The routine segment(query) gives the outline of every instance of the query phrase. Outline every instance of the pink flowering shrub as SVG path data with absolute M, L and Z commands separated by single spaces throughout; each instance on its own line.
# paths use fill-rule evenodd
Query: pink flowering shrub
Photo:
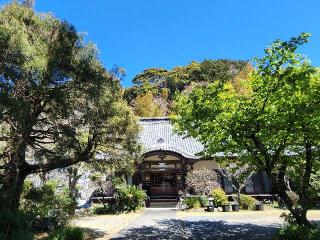
M 186 178 L 186 182 L 187 188 L 189 191 L 193 191 L 194 194 L 209 194 L 212 190 L 217 188 L 221 188 L 221 178 L 219 174 L 213 169 L 201 169 L 197 170 L 192 170 L 187 174 Z

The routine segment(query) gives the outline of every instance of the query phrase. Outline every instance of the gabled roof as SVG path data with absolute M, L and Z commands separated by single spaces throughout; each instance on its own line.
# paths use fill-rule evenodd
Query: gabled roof
M 181 136 L 173 132 L 173 126 L 168 118 L 163 117 L 163 118 L 140 118 L 140 124 L 142 128 L 139 138 L 142 145 L 144 154 L 149 152 L 156 151 L 171 151 L 180 154 L 184 157 L 190 159 L 199 159 L 200 157 L 196 155 L 203 150 L 203 146 L 200 142 L 193 138 Z

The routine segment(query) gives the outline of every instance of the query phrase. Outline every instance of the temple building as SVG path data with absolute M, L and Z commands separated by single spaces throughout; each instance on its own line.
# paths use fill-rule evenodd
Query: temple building
M 143 148 L 142 162 L 137 166 L 137 170 L 130 182 L 143 188 L 150 197 L 161 196 L 176 196 L 179 190 L 185 190 L 186 186 L 185 179 L 188 172 L 194 169 L 218 169 L 219 167 L 215 160 L 223 155 L 223 153 L 216 154 L 209 159 L 200 158 L 199 153 L 203 150 L 203 146 L 200 142 L 193 138 L 181 136 L 174 132 L 172 124 L 168 118 L 141 118 L 140 122 L 142 130 L 139 138 Z M 271 192 L 271 188 L 269 180 L 265 173 L 261 172 L 254 175 L 245 188 L 245 193 L 254 195 L 257 194 L 266 194 Z M 221 185 L 227 194 L 233 193 L 233 189 L 231 183 L 225 177 L 221 176 Z

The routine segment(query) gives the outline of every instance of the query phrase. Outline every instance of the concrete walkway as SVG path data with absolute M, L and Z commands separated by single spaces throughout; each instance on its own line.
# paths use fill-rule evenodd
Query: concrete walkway
M 143 214 L 130 224 L 128 225 L 126 229 L 122 231 L 111 239 L 117 240 L 134 239 L 181 239 L 180 236 L 183 230 L 182 222 L 180 222 L 177 216 L 177 211 L 173 209 L 159 208 L 146 208 Z
M 202 239 L 225 240 L 262 240 L 272 239 L 272 237 L 280 223 L 279 219 L 268 219 L 264 225 L 263 216 L 255 218 L 254 224 L 250 223 L 253 220 L 242 215 L 242 221 L 245 223 L 240 223 L 239 218 L 240 216 L 225 213 L 217 215 L 213 214 L 206 216 L 180 216 L 175 210 L 167 209 L 146 209 L 144 213 L 127 226 L 125 230 L 123 230 L 111 239 L 116 240 L 134 239 L 140 240 L 167 239 L 171 240 L 180 239 Z M 231 220 L 236 217 L 236 221 Z

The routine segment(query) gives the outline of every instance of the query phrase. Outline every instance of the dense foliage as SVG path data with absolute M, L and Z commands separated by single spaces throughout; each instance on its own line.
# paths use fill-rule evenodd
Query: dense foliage
M 209 202 L 208 197 L 207 195 L 199 195 L 198 198 L 201 205 L 201 207 L 205 207 L 208 206 Z
M 304 33 L 287 41 L 276 40 L 270 47 L 265 49 L 265 56 L 255 60 L 255 69 L 248 79 L 244 79 L 239 81 L 247 91 L 239 91 L 231 81 L 226 80 L 213 82 L 204 86 L 199 86 L 187 95 L 180 95 L 176 109 L 177 113 L 176 124 L 180 132 L 199 139 L 205 146 L 203 155 L 208 156 L 223 152 L 228 156 L 237 156 L 238 160 L 253 166 L 258 170 L 266 171 L 272 183 L 273 191 L 277 192 L 299 224 L 304 225 L 309 225 L 306 216 L 307 211 L 310 206 L 310 192 L 311 174 L 317 172 L 318 168 L 317 159 L 319 155 L 318 148 L 320 140 L 320 82 L 319 71 L 311 65 L 309 60 L 296 53 L 297 48 L 308 41 L 309 34 Z M 293 190 L 299 198 L 298 204 L 294 204 L 288 193 Z
M 300 226 L 296 224 L 286 224 L 286 225 L 278 230 L 275 237 L 274 236 L 274 240 L 316 240 L 320 239 L 320 228 L 319 228 L 315 226 L 306 227 Z
M 190 209 L 194 208 L 198 208 L 201 207 L 201 203 L 199 198 L 196 196 L 189 196 L 191 197 L 186 197 L 183 201 L 184 204 Z
M 9 240 L 32 240 L 33 238 L 32 228 L 30 219 L 29 215 L 21 211 L 12 211 L 8 209 L 4 209 L 0 210 L 0 239 Z
M 93 44 L 86 44 L 74 27 L 65 21 L 61 21 L 50 14 L 37 14 L 33 9 L 15 2 L 3 7 L 0 12 L 0 143 L 0 208 L 18 209 L 21 192 L 25 178 L 31 173 L 44 172 L 59 168 L 63 168 L 81 162 L 92 162 L 99 153 L 99 161 L 114 168 L 124 168 L 132 165 L 138 147 L 136 143 L 138 126 L 131 110 L 121 98 L 122 92 L 118 78 L 103 67 L 98 58 L 96 49 Z M 109 154 L 100 154 L 104 152 Z
M 94 214 L 101 215 L 112 214 L 116 214 L 115 208 L 112 204 L 108 205 L 104 204 L 106 205 L 100 205 L 94 206 L 91 210 L 92 213 Z
M 69 220 L 73 215 L 76 204 L 71 195 L 67 189 L 58 187 L 58 182 L 49 180 L 41 187 L 34 187 L 30 181 L 25 181 L 21 200 L 20 209 L 17 211 L 4 210 L 0 212 L 0 239 L 33 239 L 33 234 L 37 232 L 51 231 L 58 227 L 66 226 Z
M 253 197 L 249 195 L 241 194 L 240 197 L 239 204 L 241 209 L 243 209 L 245 210 L 252 209 L 250 210 L 254 209 L 254 208 L 256 201 Z
M 213 202 L 214 206 L 221 206 L 228 203 L 228 198 L 226 194 L 223 189 L 219 188 L 215 188 L 217 189 L 213 189 L 210 193 L 210 195 L 213 199 Z
M 67 224 L 67 222 L 73 214 L 76 206 L 76 203 L 67 189 L 58 189 L 58 182 L 50 180 L 41 187 L 36 188 L 32 186 L 31 182 L 25 182 L 24 186 L 24 190 L 22 196 L 20 208 L 23 212 L 27 213 L 32 220 L 33 230 L 36 231 L 46 231 L 51 230 L 59 226 Z
M 133 78 L 133 86 L 125 90 L 125 94 L 124 95 L 128 103 L 133 106 L 137 115 L 143 117 L 155 117 L 166 116 L 171 112 L 174 105 L 174 99 L 177 93 L 188 91 L 198 85 L 203 85 L 209 82 L 213 82 L 221 80 L 230 80 L 239 91 L 245 91 L 239 83 L 239 78 L 246 78 L 248 74 L 253 68 L 245 61 L 223 60 L 206 60 L 201 63 L 194 61 L 185 66 L 178 66 L 168 70 L 161 68 L 152 68 L 144 70 L 144 71 Z
M 47 240 L 83 240 L 85 239 L 85 235 L 82 229 L 78 227 L 65 226 L 63 227 L 58 228 L 50 234 Z
M 123 184 L 116 186 L 116 199 L 115 208 L 117 212 L 126 212 L 135 211 L 137 210 L 144 205 L 145 200 L 147 199 L 147 195 L 144 190 L 141 189 L 136 186 L 130 185 Z
M 115 183 L 113 187 L 114 189 L 114 193 L 113 195 L 116 199 L 108 204 L 103 204 L 103 206 L 96 206 L 92 209 L 92 213 L 97 214 L 115 214 L 125 212 L 129 212 L 138 210 L 140 207 L 144 206 L 145 200 L 147 200 L 147 195 L 145 191 L 137 187 L 132 185 L 128 185 L 122 182 L 120 183 Z
M 195 194 L 207 194 L 213 189 L 222 187 L 221 186 L 221 181 L 219 173 L 215 170 L 211 169 L 197 169 L 189 171 L 186 177 L 186 183 L 187 189 L 191 192 Z

